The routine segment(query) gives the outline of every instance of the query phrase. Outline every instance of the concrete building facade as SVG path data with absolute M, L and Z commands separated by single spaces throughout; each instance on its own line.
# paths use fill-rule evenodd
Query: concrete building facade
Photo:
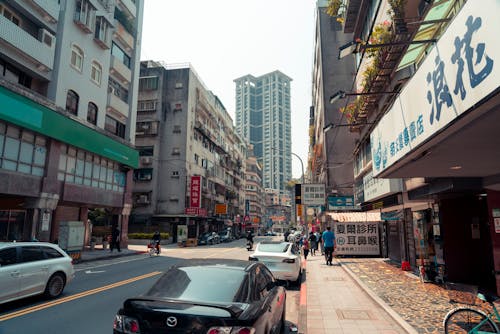
M 7 218 L 0 223 L 0 240 L 36 239 L 51 241 L 57 240 L 59 223 L 65 221 L 87 221 L 89 208 L 105 208 L 114 224 L 118 224 L 125 236 L 131 206 L 130 187 L 133 169 L 138 165 L 138 154 L 133 148 L 135 132 L 135 110 L 143 10 L 143 3 L 125 0 L 113 1 L 12 1 L 0 3 L 0 98 L 3 112 L 0 113 L 2 146 L 0 155 L 3 161 L 0 172 L 4 181 L 0 187 L 2 216 Z M 121 106 L 115 109 L 114 80 L 122 87 Z M 122 49 L 121 59 L 113 49 L 118 44 Z M 123 45 L 123 36 L 127 37 L 127 45 Z

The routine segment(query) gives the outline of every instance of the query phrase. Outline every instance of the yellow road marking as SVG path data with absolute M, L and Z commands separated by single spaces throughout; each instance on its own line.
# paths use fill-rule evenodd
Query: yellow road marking
M 147 278 L 163 273 L 158 271 L 157 271 L 135 277 L 122 281 L 121 281 L 101 287 L 79 293 L 65 297 L 54 300 L 46 303 L 34 306 L 0 316 L 0 322 L 31 313 L 38 311 L 61 304 L 67 302 L 84 297 L 127 284 Z

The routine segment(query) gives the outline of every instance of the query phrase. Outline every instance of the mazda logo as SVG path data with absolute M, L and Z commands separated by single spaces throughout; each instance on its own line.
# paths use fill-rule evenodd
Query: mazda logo
M 175 327 L 177 324 L 177 318 L 172 316 L 171 316 L 167 318 L 166 322 L 167 326 L 171 327 Z

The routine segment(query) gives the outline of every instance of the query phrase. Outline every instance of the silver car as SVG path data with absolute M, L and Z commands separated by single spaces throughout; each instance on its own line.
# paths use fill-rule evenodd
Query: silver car
M 250 261 L 259 261 L 265 264 L 272 273 L 276 279 L 280 280 L 293 282 L 297 285 L 301 284 L 302 264 L 299 248 L 295 243 L 279 241 L 263 241 L 257 244 L 255 251 L 249 258 Z
M 41 242 L 0 242 L 0 287 L 0 304 L 34 295 L 43 294 L 50 298 L 55 298 L 62 294 L 64 288 L 74 277 L 75 272 L 72 262 L 72 258 L 64 252 L 61 248 L 54 244 Z

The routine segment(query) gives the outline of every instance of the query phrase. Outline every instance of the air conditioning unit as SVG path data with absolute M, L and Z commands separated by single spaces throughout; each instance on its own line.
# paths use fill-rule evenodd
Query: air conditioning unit
M 40 29 L 39 32 L 39 40 L 46 45 L 51 48 L 55 47 L 55 36 L 51 33 L 45 29 Z
M 147 195 L 140 195 L 137 201 L 138 204 L 149 204 L 149 199 Z
M 145 157 L 141 157 L 141 163 L 145 165 L 149 165 L 152 164 L 153 160 L 153 157 L 147 156 L 143 156 Z

